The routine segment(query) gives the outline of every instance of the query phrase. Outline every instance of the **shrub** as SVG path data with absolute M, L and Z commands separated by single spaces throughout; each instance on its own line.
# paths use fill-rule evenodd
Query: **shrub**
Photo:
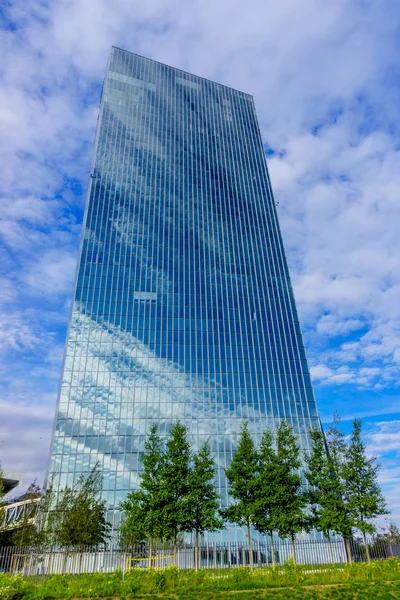
M 169 565 L 171 566 L 167 566 L 165 570 L 166 578 L 168 589 L 174 589 L 176 585 L 176 583 L 179 577 L 179 568 L 175 565 Z
M 138 570 L 134 570 L 126 573 L 125 575 L 125 579 L 122 585 L 122 588 L 125 594 L 135 594 L 139 592 L 143 589 L 143 583 L 146 576 L 145 572 Z
M 200 569 L 196 572 L 193 568 L 184 572 L 184 583 L 185 587 L 193 588 L 197 588 L 206 581 L 210 580 L 210 575 L 208 571 L 204 569 Z
M 162 592 L 166 590 L 167 586 L 167 576 L 165 571 L 161 570 L 156 570 L 151 573 L 152 579 L 152 586 L 154 590 L 158 592 Z
M 26 582 L 21 576 L 17 575 L 11 576 L 4 573 L 0 573 L 0 600 L 18 600 L 22 597 L 27 586 Z
M 243 567 L 235 567 L 231 572 L 231 576 L 233 581 L 236 582 L 240 582 L 248 580 L 250 578 L 251 574 L 250 568 L 242 566 Z

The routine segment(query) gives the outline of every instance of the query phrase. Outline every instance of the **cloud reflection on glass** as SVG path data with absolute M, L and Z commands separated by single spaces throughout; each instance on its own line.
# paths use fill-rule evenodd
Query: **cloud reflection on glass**
M 245 94 L 113 47 L 102 95 L 94 160 L 65 358 L 50 468 L 60 486 L 70 484 L 99 460 L 104 474 L 104 493 L 112 514 L 127 492 L 138 485 L 139 459 L 149 427 L 155 422 L 164 436 L 177 418 L 187 423 L 194 448 L 209 439 L 218 467 L 217 483 L 224 503 L 228 502 L 223 470 L 229 462 L 242 422 L 248 421 L 255 436 L 259 436 L 268 423 L 273 429 L 277 420 L 285 416 L 293 425 L 303 448 L 307 447 L 309 427 L 319 422 L 252 96 Z

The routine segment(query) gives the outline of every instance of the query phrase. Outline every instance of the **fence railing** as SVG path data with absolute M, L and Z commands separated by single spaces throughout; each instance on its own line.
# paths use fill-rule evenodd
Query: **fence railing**
M 43 549 L 28 547 L 0 547 L 0 571 L 25 575 L 76 574 L 103 572 L 113 572 L 119 569 L 123 573 L 129 570 L 155 568 L 161 569 L 174 564 L 181 569 L 195 568 L 196 552 L 192 545 L 182 544 L 175 549 L 167 544 L 153 544 L 150 551 L 148 544 L 139 544 L 130 548 L 111 548 L 99 549 L 87 548 L 61 549 L 57 548 Z M 294 551 L 292 543 L 286 540 L 275 540 L 273 545 L 269 542 L 254 542 L 251 548 L 245 543 L 222 543 L 200 544 L 198 554 L 198 567 L 210 569 L 223 569 L 250 565 L 251 551 L 254 566 L 283 565 L 289 561 L 293 561 Z M 306 565 L 326 565 L 349 562 L 345 544 L 341 538 L 330 540 L 296 540 L 295 545 L 296 563 Z M 368 548 L 358 540 L 352 539 L 349 544 L 352 562 L 368 561 L 368 553 L 371 560 L 400 556 L 400 544 L 389 544 L 377 538 L 369 541 Z
M 2 513 L 0 521 L 0 530 L 7 530 L 16 529 L 21 526 L 21 523 L 34 523 L 36 518 L 40 498 L 28 498 L 30 499 L 15 502 L 2 506 Z

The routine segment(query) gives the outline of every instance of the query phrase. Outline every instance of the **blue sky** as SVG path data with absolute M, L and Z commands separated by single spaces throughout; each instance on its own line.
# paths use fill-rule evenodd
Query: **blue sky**
M 400 195 L 399 92 L 400 13 L 397 0 L 283 0 L 215 1 L 207 0 L 114 0 L 112 6 L 105 0 L 59 0 L 52 2 L 30 0 L 3 8 L 3 27 L 0 31 L 0 100 L 1 158 L 0 187 L 2 199 L 0 282 L 1 335 L 0 458 L 4 468 L 22 471 L 27 482 L 36 476 L 43 480 L 54 411 L 102 80 L 112 44 L 251 93 L 255 99 L 298 306 L 322 420 L 328 424 L 334 410 L 340 411 L 347 431 L 354 415 L 364 418 L 365 441 L 382 463 L 381 479 L 394 517 L 400 518 L 400 269 Z

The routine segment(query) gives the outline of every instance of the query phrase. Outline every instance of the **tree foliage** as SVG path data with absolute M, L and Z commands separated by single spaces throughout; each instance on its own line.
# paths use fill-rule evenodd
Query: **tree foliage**
M 207 531 L 214 531 L 222 527 L 223 523 L 218 513 L 220 501 L 220 497 L 216 491 L 213 481 L 216 472 L 214 459 L 211 455 L 208 444 L 206 442 L 193 457 L 193 461 L 189 476 L 188 492 L 185 501 L 187 505 L 186 515 L 188 519 L 185 526 L 187 531 L 194 531 L 201 534 Z
M 258 450 L 259 462 L 258 475 L 256 485 L 256 502 L 254 518 L 254 528 L 262 534 L 270 533 L 272 563 L 275 567 L 275 552 L 273 532 L 276 528 L 280 508 L 278 500 L 280 491 L 280 487 L 278 475 L 278 458 L 274 446 L 273 436 L 271 431 L 268 427 L 263 434 Z
M 69 547 L 88 546 L 96 548 L 104 545 L 109 537 L 111 527 L 106 518 L 106 501 L 101 499 L 102 476 L 99 467 L 95 466 L 87 476 L 82 475 L 73 487 L 68 487 L 61 491 L 54 507 L 51 507 L 51 515 L 49 521 L 49 532 L 54 542 L 62 547 Z
M 239 440 L 236 450 L 233 455 L 229 466 L 225 471 L 228 483 L 230 496 L 235 500 L 221 513 L 228 520 L 241 526 L 245 525 L 247 528 L 248 544 L 249 550 L 251 547 L 251 526 L 255 524 L 257 509 L 257 499 L 259 464 L 259 458 L 257 449 L 249 431 L 248 424 L 244 423 L 241 428 Z M 250 552 L 250 565 L 252 568 L 252 552 Z
M 259 462 L 256 492 L 256 509 L 254 519 L 254 526 L 260 533 L 273 532 L 276 528 L 276 521 L 278 510 L 278 497 L 280 490 L 280 484 L 278 478 L 278 458 L 274 446 L 273 436 L 271 430 L 267 428 L 263 434 L 258 450 L 259 458 Z
M 378 474 L 380 466 L 376 461 L 376 457 L 368 457 L 366 453 L 366 447 L 361 437 L 362 427 L 362 423 L 360 419 L 354 419 L 350 442 L 346 454 L 346 459 L 343 465 L 344 495 L 354 526 L 365 535 L 375 533 L 376 527 L 369 520 L 388 513 L 385 501 L 380 489 L 378 482 Z
M 224 512 L 224 516 L 233 522 L 241 526 L 253 523 L 256 509 L 257 489 L 257 480 L 259 468 L 259 461 L 257 449 L 249 431 L 248 424 L 244 423 L 241 428 L 239 440 L 237 447 L 233 455 L 229 467 L 225 471 L 229 487 L 229 493 L 234 500 Z
M 333 423 L 328 429 L 326 438 L 327 440 L 328 465 L 331 470 L 332 488 L 331 497 L 327 500 L 332 503 L 327 507 L 328 511 L 327 516 L 332 528 L 332 532 L 341 535 L 347 540 L 351 538 L 354 525 L 354 520 L 348 505 L 346 494 L 346 479 L 344 471 L 347 459 L 347 445 L 343 431 L 340 428 L 340 416 L 335 412 L 333 418 Z
M 55 507 L 54 474 L 45 482 L 45 483 L 41 492 L 41 496 L 37 511 L 37 516 L 35 525 L 36 529 L 34 545 L 44 548 L 51 546 L 54 542 L 54 537 L 53 533 L 54 527 L 54 522 L 56 518 Z M 59 497 L 62 493 L 62 489 L 59 494 Z
M 170 540 L 176 544 L 180 532 L 186 530 L 190 527 L 191 510 L 187 501 L 189 490 L 190 465 L 192 456 L 189 443 L 187 439 L 187 428 L 178 421 L 171 428 L 166 444 L 159 437 L 156 426 L 152 427 L 148 438 L 145 444 L 145 451 L 141 458 L 143 469 L 141 473 L 140 489 L 130 493 L 125 501 L 120 505 L 124 512 L 125 518 L 121 533 L 125 541 L 143 538 L 153 541 L 160 540 Z
M 252 527 L 270 536 L 273 550 L 274 534 L 292 539 L 295 560 L 295 535 L 314 527 L 329 537 L 332 532 L 349 540 L 355 528 L 367 533 L 375 530 L 369 520 L 387 511 L 377 480 L 378 466 L 374 458 L 368 458 L 361 437 L 361 422 L 356 419 L 353 424 L 353 432 L 349 443 L 339 427 L 340 419 L 335 415 L 333 424 L 329 429 L 325 438 L 321 428 L 310 431 L 312 447 L 302 460 L 297 439 L 292 427 L 284 420 L 280 422 L 275 439 L 270 430 L 265 431 L 257 448 L 246 423 L 242 426 L 237 446 L 229 466 L 225 470 L 231 503 L 219 513 L 224 519 L 247 528 L 248 544 L 252 547 L 251 532 Z M 196 532 L 196 548 L 199 534 L 222 527 L 224 523 L 217 516 L 219 497 L 213 485 L 215 470 L 214 461 L 206 444 L 194 455 L 191 450 L 186 427 L 178 422 L 173 425 L 165 444 L 160 438 L 155 427 L 151 429 L 142 458 L 143 468 L 139 490 L 130 493 L 122 506 L 126 516 L 121 532 L 131 543 L 144 540 L 170 540 L 175 544 L 181 532 Z M 308 484 L 306 489 L 303 471 Z M 350 561 L 350 547 L 347 543 Z
M 164 475 L 165 449 L 162 441 L 157 432 L 157 427 L 152 425 L 149 436 L 145 443 L 145 451 L 141 457 L 143 468 L 141 474 L 140 489 L 130 492 L 121 507 L 124 513 L 124 521 L 120 531 L 121 541 L 127 546 L 143 540 L 158 540 L 168 537 L 168 531 L 163 516 L 163 512 L 165 505 L 165 496 L 163 482 Z
M 343 481 L 341 477 L 342 467 L 344 463 L 345 446 L 342 442 L 343 437 L 336 424 L 329 432 L 329 438 L 332 442 L 332 453 L 326 449 L 324 436 L 321 429 L 312 429 L 310 433 L 312 445 L 311 453 L 307 453 L 305 458 L 307 467 L 305 475 L 309 484 L 309 490 L 308 495 L 315 528 L 329 537 L 330 533 L 342 535 L 346 538 L 351 537 L 353 521 L 344 500 L 344 494 Z
M 306 455 L 307 470 L 306 475 L 310 487 L 309 496 L 314 526 L 329 537 L 330 532 L 343 536 L 346 541 L 348 560 L 352 559 L 348 540 L 353 536 L 353 530 L 358 528 L 363 534 L 368 559 L 369 555 L 365 534 L 375 532 L 375 526 L 370 520 L 388 512 L 377 479 L 379 467 L 374 457 L 367 458 L 366 449 L 361 437 L 362 425 L 360 419 L 354 419 L 350 442 L 346 441 L 344 434 L 340 427 L 340 417 L 335 412 L 333 425 L 327 431 L 327 447 L 321 430 L 317 429 L 311 431 L 312 449 L 311 453 Z
M 124 547 L 130 547 L 147 541 L 151 528 L 148 521 L 149 509 L 146 496 L 142 490 L 130 492 L 125 501 L 121 503 L 121 508 L 124 512 L 125 517 L 119 532 L 119 543 Z
M 196 570 L 198 567 L 198 557 L 199 535 L 207 531 L 214 531 L 223 527 L 223 522 L 218 513 L 220 501 L 220 497 L 216 492 L 213 480 L 216 472 L 214 459 L 211 455 L 208 444 L 206 442 L 193 457 L 189 477 L 188 492 L 185 499 L 187 505 L 185 531 L 191 532 L 195 531 L 195 562 Z
M 192 458 L 190 443 L 187 438 L 187 427 L 177 421 L 171 428 L 167 441 L 166 446 L 165 456 L 162 468 L 162 494 L 164 501 L 164 505 L 162 513 L 165 526 L 166 526 L 169 538 L 176 543 L 180 531 L 187 530 L 191 518 L 190 509 L 187 502 L 187 498 L 189 491 L 190 466 Z
M 388 530 L 384 533 L 379 535 L 379 538 L 383 540 L 385 542 L 391 544 L 400 544 L 400 530 L 399 528 L 394 522 L 390 521 L 388 526 Z
M 293 545 L 293 557 L 296 562 L 296 555 L 294 541 L 296 534 L 301 532 L 310 528 L 310 522 L 307 512 L 307 496 L 303 487 L 302 477 L 299 472 L 301 465 L 300 452 L 296 437 L 291 426 L 284 420 L 282 420 L 277 431 L 277 475 L 279 486 L 276 502 L 279 509 L 274 520 L 275 526 L 280 537 L 290 537 Z

